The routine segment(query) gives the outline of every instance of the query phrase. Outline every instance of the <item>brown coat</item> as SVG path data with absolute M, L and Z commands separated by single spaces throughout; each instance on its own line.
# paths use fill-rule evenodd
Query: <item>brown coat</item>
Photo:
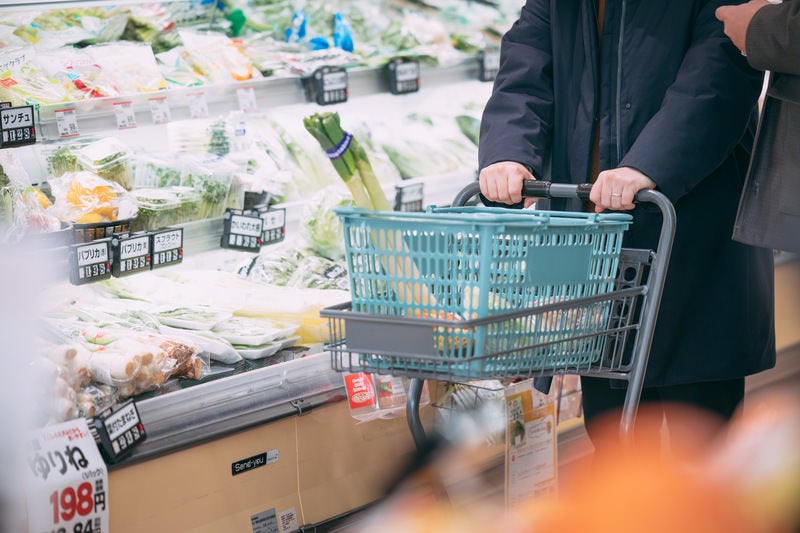
M 750 65 L 757 69 L 771 71 L 768 87 L 760 118 L 749 169 L 738 212 L 733 235 L 734 239 L 748 244 L 800 253 L 800 0 L 790 0 L 778 5 L 765 6 L 757 12 L 747 29 L 746 48 Z

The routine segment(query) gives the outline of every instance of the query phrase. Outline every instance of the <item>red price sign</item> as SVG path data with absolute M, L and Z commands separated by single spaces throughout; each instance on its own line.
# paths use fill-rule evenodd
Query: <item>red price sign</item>
M 73 520 L 76 516 L 85 517 L 91 514 L 94 510 L 93 485 L 87 481 L 77 486 L 77 488 L 67 487 L 59 491 L 54 491 L 50 497 L 50 502 L 52 506 L 52 512 L 53 524 L 58 524 L 62 521 L 68 522 Z
M 32 434 L 29 440 L 30 448 L 27 453 L 27 464 L 30 474 L 26 487 L 29 533 L 103 533 L 108 531 L 108 508 L 107 501 L 108 477 L 106 465 L 101 456 L 94 438 L 88 427 L 86 419 L 83 418 L 43 428 Z

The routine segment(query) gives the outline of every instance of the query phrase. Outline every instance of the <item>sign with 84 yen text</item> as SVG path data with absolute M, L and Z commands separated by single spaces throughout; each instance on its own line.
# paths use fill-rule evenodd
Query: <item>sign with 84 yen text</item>
M 86 420 L 81 418 L 43 428 L 30 436 L 26 457 L 29 474 L 26 485 L 28 533 L 105 533 L 109 531 L 108 524 L 109 515 L 107 494 L 108 486 L 108 472 Z

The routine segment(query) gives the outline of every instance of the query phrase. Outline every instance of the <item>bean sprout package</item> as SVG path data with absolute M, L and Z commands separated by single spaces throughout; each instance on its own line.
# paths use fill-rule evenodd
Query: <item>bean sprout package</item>
M 125 190 L 117 183 L 105 180 L 88 171 L 65 173 L 60 177 L 51 179 L 49 183 L 55 201 L 51 211 L 62 220 L 79 223 L 98 223 L 129 219 L 135 217 L 137 210 L 136 203 Z

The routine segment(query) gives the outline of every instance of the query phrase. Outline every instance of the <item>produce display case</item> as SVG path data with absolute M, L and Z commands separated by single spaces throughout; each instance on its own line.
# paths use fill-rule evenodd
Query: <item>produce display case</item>
M 162 270 L 167 273 L 241 263 L 246 254 L 220 249 L 224 207 L 241 207 L 241 191 L 235 189 L 236 177 L 219 172 L 207 175 L 196 170 L 209 167 L 201 158 L 193 168 L 186 157 L 172 162 L 174 134 L 186 137 L 213 125 L 217 117 L 230 116 L 257 102 L 258 114 L 275 111 L 300 123 L 302 117 L 320 109 L 310 98 L 307 74 L 257 78 L 165 90 L 157 93 L 137 93 L 36 105 L 37 144 L 15 150 L 34 184 L 48 177 L 84 170 L 109 178 L 128 190 L 138 206 L 139 215 L 125 222 L 125 229 L 135 232 L 178 226 L 183 232 L 183 255 L 181 264 Z M 331 499 L 322 487 L 340 487 L 349 481 L 334 464 L 319 465 L 307 471 L 300 458 L 298 477 L 305 478 L 295 490 L 318 504 L 297 514 L 298 520 L 317 523 L 366 504 L 379 497 L 387 481 L 387 471 L 376 464 L 389 448 L 398 459 L 414 449 L 401 420 L 376 422 L 359 428 L 347 412 L 342 376 L 330 368 L 330 355 L 317 345 L 288 347 L 265 359 L 245 360 L 235 364 L 210 363 L 210 370 L 201 380 L 171 378 L 155 389 L 132 396 L 147 435 L 128 457 L 109 465 L 113 511 L 110 520 L 115 532 L 135 527 L 130 521 L 123 525 L 126 504 L 113 496 L 125 493 L 156 464 L 175 463 L 231 439 L 238 439 L 243 449 L 263 445 L 251 439 L 264 428 L 296 427 L 304 435 L 315 411 L 324 419 L 336 413 L 341 465 L 367 460 L 364 472 L 348 477 L 365 481 L 361 490 L 331 490 L 341 496 Z M 418 91 L 404 95 L 391 90 L 384 65 L 348 67 L 348 101 L 332 107 L 346 116 L 352 110 L 363 116 L 399 115 L 405 107 L 412 112 L 433 93 L 474 94 L 480 103 L 488 94 L 491 85 L 480 80 L 479 58 L 471 53 L 446 65 L 420 64 Z M 387 196 L 401 206 L 402 190 L 413 189 L 421 208 L 423 187 L 425 204 L 446 204 L 464 183 L 476 179 L 474 168 L 459 168 L 441 163 L 426 175 L 398 175 L 382 183 Z M 47 249 L 48 285 L 67 285 L 68 253 L 74 238 Z M 288 236 L 298 233 L 310 193 L 303 193 L 303 199 L 274 204 L 274 208 L 286 210 L 285 229 Z M 0 13 L 93 6 L 90 0 L 2 6 Z M 298 443 L 304 457 L 320 457 L 317 437 Z M 236 122 L 227 121 L 223 143 L 236 142 Z M 198 93 L 208 111 L 196 120 Z M 223 187 L 203 187 L 223 181 L 225 191 L 211 200 L 210 195 Z M 224 529 L 225 511 L 220 509 L 219 527 Z M 65 130 L 64 119 L 70 115 L 75 122 Z M 135 285 L 136 274 L 124 279 Z M 282 458 L 291 455 L 281 447 Z M 244 113 L 256 117 L 252 108 Z

